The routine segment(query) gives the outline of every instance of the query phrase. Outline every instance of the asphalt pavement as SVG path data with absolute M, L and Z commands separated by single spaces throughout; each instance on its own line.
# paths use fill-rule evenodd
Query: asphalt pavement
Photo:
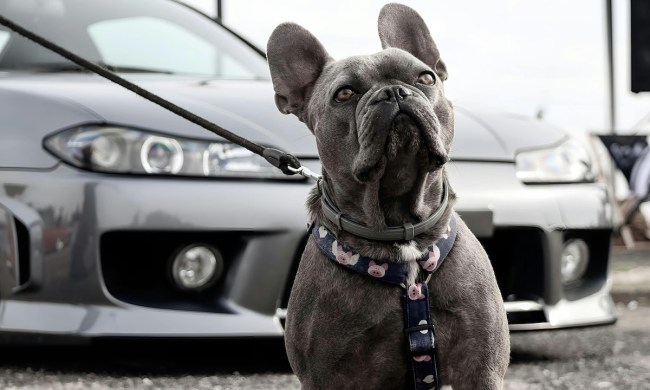
M 633 247 L 629 248 L 621 244 L 615 244 L 612 249 L 611 263 L 610 266 L 612 282 L 611 290 L 614 301 L 618 304 L 628 305 L 632 307 L 639 305 L 647 306 L 650 305 L 650 241 L 635 241 Z

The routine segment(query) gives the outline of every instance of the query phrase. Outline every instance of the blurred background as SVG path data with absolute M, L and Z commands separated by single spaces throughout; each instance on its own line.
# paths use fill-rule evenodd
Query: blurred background
M 576 0 L 570 2 L 559 0 L 507 0 L 481 1 L 465 0 L 455 1 L 405 0 L 400 2 L 417 9 L 427 23 L 447 65 L 450 76 L 446 84 L 447 95 L 455 102 L 487 105 L 498 109 L 528 116 L 537 116 L 571 131 L 610 132 L 611 124 L 608 55 L 607 10 L 608 1 Z M 333 57 L 338 58 L 381 50 L 376 28 L 376 18 L 384 1 L 326 2 L 311 0 L 286 0 L 282 1 L 182 0 L 212 16 L 217 16 L 219 3 L 221 18 L 225 24 L 263 49 L 274 27 L 285 21 L 293 21 L 305 27 L 316 35 Z M 615 131 L 621 134 L 650 129 L 650 94 L 631 93 L 630 58 L 630 1 L 613 0 L 612 8 L 615 96 Z
M 632 83 L 632 60 L 641 69 L 648 55 L 632 49 L 632 30 L 635 25 L 637 47 L 648 41 L 641 29 L 650 19 L 643 1 L 602 0 L 577 0 L 569 2 L 558 0 L 498 0 L 487 2 L 468 0 L 454 1 L 405 0 L 400 2 L 418 10 L 427 23 L 447 65 L 450 77 L 446 82 L 446 94 L 454 103 L 475 106 L 541 119 L 582 137 L 591 135 L 602 160 L 609 160 L 610 156 L 594 137 L 601 134 L 634 135 L 647 135 L 650 130 L 650 93 L 639 92 L 641 82 L 647 83 L 648 76 L 637 76 L 637 86 Z M 384 1 L 331 2 L 288 0 L 278 2 L 217 0 L 181 0 L 212 17 L 220 19 L 233 30 L 264 50 L 269 36 L 277 24 L 287 21 L 296 22 L 314 33 L 333 57 L 338 58 L 381 50 L 376 30 L 376 17 Z M 618 223 L 624 224 L 630 194 L 628 183 L 621 172 L 608 166 L 609 161 L 601 161 L 605 170 L 611 169 L 615 198 L 623 208 Z M 627 246 L 633 245 L 633 239 L 645 241 L 650 238 L 647 226 L 650 219 L 650 205 L 644 201 L 635 213 L 636 232 L 624 231 L 628 236 Z

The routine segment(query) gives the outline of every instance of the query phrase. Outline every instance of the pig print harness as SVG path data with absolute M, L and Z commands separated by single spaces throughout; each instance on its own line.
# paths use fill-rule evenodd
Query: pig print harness
M 432 273 L 439 268 L 454 244 L 457 230 L 455 218 L 452 214 L 446 233 L 437 241 L 432 244 L 428 249 L 417 261 L 420 271 L 416 282 L 407 287 L 406 283 L 409 266 L 407 262 L 397 263 L 378 260 L 357 254 L 342 243 L 326 228 L 317 224 L 313 225 L 311 231 L 316 244 L 326 256 L 340 266 L 377 280 L 402 287 L 403 291 L 401 300 L 404 317 L 405 327 L 404 332 L 407 338 L 409 363 L 415 390 L 439 390 L 438 372 L 435 353 L 435 334 L 430 312 L 427 283 Z

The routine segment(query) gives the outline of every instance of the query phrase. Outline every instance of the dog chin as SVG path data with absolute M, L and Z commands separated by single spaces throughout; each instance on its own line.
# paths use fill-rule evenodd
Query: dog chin
M 400 113 L 394 121 L 396 130 L 403 134 L 406 134 L 413 142 L 417 142 L 421 145 L 418 152 L 424 154 L 428 159 L 426 166 L 422 168 L 430 173 L 441 168 L 448 160 L 448 155 L 439 136 L 440 130 L 437 126 L 432 123 L 426 123 L 416 116 Z
M 379 180 L 383 182 L 395 181 L 406 190 L 410 187 L 409 184 L 416 175 L 439 170 L 447 161 L 448 157 L 433 129 L 426 128 L 409 114 L 399 111 L 390 125 L 385 144 L 381 156 L 376 156 L 376 163 L 363 166 L 355 166 L 354 171 L 355 178 L 362 183 L 367 183 Z

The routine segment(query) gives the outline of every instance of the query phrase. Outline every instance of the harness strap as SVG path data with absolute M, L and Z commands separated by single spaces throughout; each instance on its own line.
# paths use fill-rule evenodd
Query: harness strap
M 407 327 L 405 330 L 408 344 L 408 357 L 411 370 L 414 389 L 419 390 L 439 389 L 439 376 L 437 364 L 435 345 L 435 334 L 430 313 L 428 294 L 428 288 L 426 283 L 418 283 L 416 287 L 418 290 L 419 295 L 404 293 L 402 295 L 402 304 L 405 323 Z
M 420 267 L 419 281 L 406 287 L 409 265 L 405 262 L 397 263 L 370 258 L 356 253 L 343 243 L 339 242 L 335 236 L 326 228 L 315 223 L 311 231 L 314 241 L 321 251 L 330 259 L 344 268 L 389 284 L 403 287 L 401 298 L 404 322 L 404 333 L 407 339 L 409 365 L 412 376 L 413 388 L 417 390 L 439 390 L 438 371 L 435 346 L 435 330 L 430 311 L 429 293 L 427 283 L 432 273 L 439 268 L 451 250 L 455 241 L 457 232 L 457 222 L 455 217 L 452 213 L 447 232 L 426 251 L 417 261 Z

